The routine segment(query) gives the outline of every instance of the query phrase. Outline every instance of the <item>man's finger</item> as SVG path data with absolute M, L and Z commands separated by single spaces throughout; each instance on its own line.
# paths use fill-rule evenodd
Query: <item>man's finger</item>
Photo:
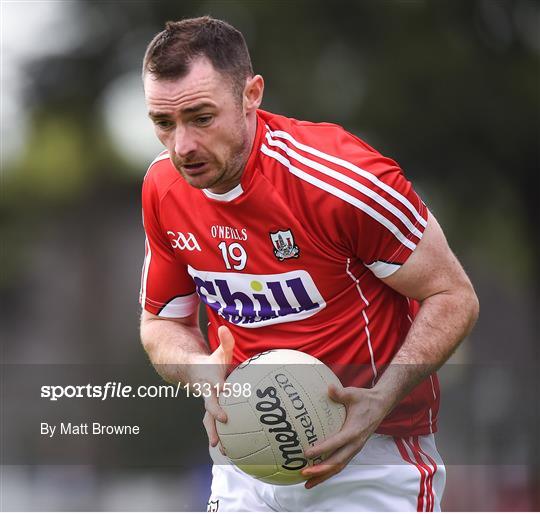
M 215 447 L 219 442 L 219 437 L 215 425 L 215 421 L 212 415 L 207 411 L 203 418 L 203 426 L 204 426 L 208 436 L 210 446 Z
M 335 401 L 346 405 L 357 399 L 358 388 L 348 387 L 346 388 L 340 385 L 330 384 L 328 387 L 328 394 L 331 399 Z
M 358 451 L 356 447 L 352 445 L 347 445 L 335 453 L 329 458 L 319 465 L 308 467 L 302 471 L 302 475 L 309 479 L 304 486 L 308 489 L 314 487 L 327 480 L 331 477 L 341 472 L 349 463 L 357 452 Z
M 330 437 L 324 441 L 314 446 L 309 448 L 304 451 L 305 456 L 309 458 L 313 458 L 323 454 L 334 452 L 349 442 L 353 435 L 347 430 L 342 429 L 342 430 Z
M 340 468 L 336 468 L 324 475 L 318 476 L 310 479 L 305 483 L 305 487 L 306 489 L 310 489 L 318 485 L 327 480 L 342 470 Z
M 226 413 L 223 408 L 219 404 L 217 398 L 214 394 L 210 396 L 205 398 L 205 408 L 213 417 L 213 418 L 218 420 L 223 423 L 226 423 L 228 419 Z
M 324 463 L 321 467 L 320 471 L 313 474 L 305 474 L 306 478 L 309 478 L 305 484 L 305 489 L 310 489 L 323 482 L 327 480 L 333 476 L 339 473 L 344 469 L 345 465 L 340 464 L 325 466 Z
M 234 337 L 229 329 L 224 326 L 218 327 L 218 339 L 220 344 L 210 356 L 208 360 L 208 364 L 228 365 L 233 361 L 233 351 L 235 343 Z
M 231 332 L 229 328 L 225 326 L 220 326 L 218 329 L 218 336 L 225 360 L 224 364 L 231 364 L 233 357 L 233 351 L 235 343 L 234 337 Z
M 325 475 L 333 471 L 338 468 L 343 468 L 357 454 L 358 450 L 353 444 L 348 444 L 337 451 L 319 464 L 310 466 L 302 470 L 302 474 L 308 478 L 312 477 Z

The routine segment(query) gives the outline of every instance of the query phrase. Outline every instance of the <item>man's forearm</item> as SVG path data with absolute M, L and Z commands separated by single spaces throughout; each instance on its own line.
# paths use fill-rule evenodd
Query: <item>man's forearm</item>
M 174 383 L 180 382 L 188 383 L 194 380 L 197 366 L 211 353 L 198 326 L 188 326 L 171 320 L 161 319 L 146 319 L 141 322 L 141 340 L 150 360 L 158 372 L 166 381 Z
M 478 315 L 478 301 L 471 287 L 458 294 L 443 293 L 435 295 L 424 300 L 403 344 L 373 389 L 378 394 L 385 405 L 387 414 L 417 385 L 442 366 L 473 327 Z

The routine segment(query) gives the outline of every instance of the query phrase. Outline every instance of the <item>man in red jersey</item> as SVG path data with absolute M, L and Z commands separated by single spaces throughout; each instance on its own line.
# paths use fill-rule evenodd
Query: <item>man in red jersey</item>
M 288 348 L 307 352 L 335 369 L 346 387 L 329 389 L 330 396 L 347 407 L 347 420 L 339 433 L 305 452 L 308 457 L 328 452 L 330 456 L 322 463 L 305 469 L 306 485 L 274 486 L 255 481 L 233 466 L 215 466 L 209 508 L 223 510 L 439 510 L 446 472 L 434 445 L 439 396 L 436 372 L 473 326 L 479 309 L 473 287 L 449 247 L 438 223 L 407 181 L 398 165 L 340 127 L 332 124 L 299 121 L 260 110 L 264 85 L 262 77 L 254 74 L 243 36 L 223 21 L 205 17 L 168 23 L 148 46 L 142 68 L 147 107 L 158 138 L 167 149 L 152 162 L 143 184 L 143 219 L 147 238 L 141 290 L 141 339 L 152 362 L 165 379 L 173 382 L 221 384 L 229 368 L 267 349 Z M 227 421 L 214 393 L 205 398 L 205 426 L 212 449 L 219 444 L 214 420 Z M 200 300 L 207 306 L 209 348 L 198 327 L 197 310 Z M 362 369 L 351 375 L 338 369 Z M 221 457 L 212 451 L 216 464 Z

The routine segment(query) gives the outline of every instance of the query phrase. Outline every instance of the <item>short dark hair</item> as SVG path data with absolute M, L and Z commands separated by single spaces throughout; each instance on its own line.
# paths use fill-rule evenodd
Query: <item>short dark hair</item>
M 146 73 L 150 73 L 158 79 L 176 79 L 185 76 L 189 71 L 191 63 L 196 59 L 202 57 L 207 57 L 216 70 L 230 78 L 235 92 L 241 95 L 243 91 L 246 78 L 253 76 L 253 70 L 248 49 L 242 33 L 226 22 L 208 16 L 166 22 L 164 30 L 156 35 L 147 47 L 143 63 L 143 79 Z

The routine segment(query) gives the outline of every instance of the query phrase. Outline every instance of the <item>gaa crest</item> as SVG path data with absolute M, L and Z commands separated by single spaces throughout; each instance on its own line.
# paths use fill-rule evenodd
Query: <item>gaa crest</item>
M 293 257 L 298 259 L 300 250 L 294 241 L 293 232 L 289 229 L 284 231 L 270 232 L 270 237 L 274 247 L 274 254 L 279 261 Z

